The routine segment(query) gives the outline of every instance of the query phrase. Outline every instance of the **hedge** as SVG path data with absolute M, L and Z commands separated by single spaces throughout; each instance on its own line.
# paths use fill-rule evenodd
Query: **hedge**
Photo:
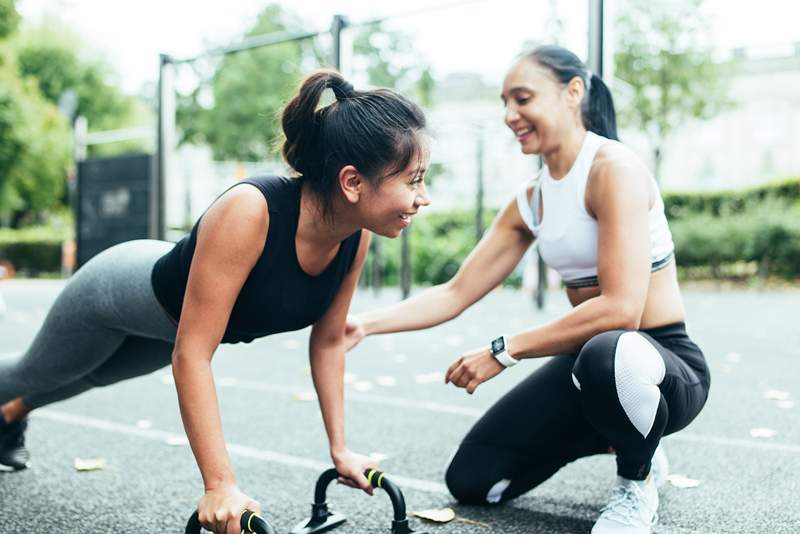
M 800 204 L 800 178 L 788 178 L 752 188 L 735 190 L 708 192 L 664 192 L 663 196 L 666 214 L 670 220 L 676 220 L 693 215 L 706 214 L 716 217 L 740 213 L 770 200 L 779 200 L 796 205 Z
M 5 229 L 0 229 L 0 261 L 10 261 L 17 273 L 30 276 L 36 276 L 48 273 L 59 273 L 61 270 L 62 244 L 65 239 L 71 238 L 72 230 L 68 227 L 37 226 L 17 230 Z

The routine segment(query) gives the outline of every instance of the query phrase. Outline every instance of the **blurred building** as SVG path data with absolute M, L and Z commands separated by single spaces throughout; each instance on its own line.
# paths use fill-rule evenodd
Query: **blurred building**
M 668 190 L 709 190 L 734 189 L 762 184 L 776 179 L 800 176 L 800 42 L 783 49 L 759 50 L 738 49 L 733 51 L 734 66 L 730 76 L 729 97 L 733 102 L 732 108 L 707 121 L 696 120 L 688 122 L 670 137 L 665 145 L 661 188 Z M 652 156 L 646 139 L 635 131 L 623 130 L 620 136 L 648 161 L 652 162 Z

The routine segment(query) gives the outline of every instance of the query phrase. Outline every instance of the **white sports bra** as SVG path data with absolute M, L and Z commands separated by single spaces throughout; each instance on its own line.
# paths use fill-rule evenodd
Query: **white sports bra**
M 585 210 L 585 191 L 591 166 L 598 150 L 603 144 L 614 141 L 588 131 L 578 155 L 570 170 L 562 179 L 553 180 L 546 165 L 538 177 L 526 182 L 517 195 L 517 206 L 522 217 L 537 239 L 540 254 L 547 265 L 559 272 L 567 287 L 590 287 L 598 285 L 597 272 L 597 252 L 598 230 L 597 221 Z M 656 271 L 668 265 L 673 259 L 674 246 L 664 211 L 664 203 L 658 190 L 657 198 L 649 213 L 651 272 Z M 535 182 L 531 205 L 528 201 L 527 190 Z M 539 203 L 543 203 L 542 220 L 539 220 Z

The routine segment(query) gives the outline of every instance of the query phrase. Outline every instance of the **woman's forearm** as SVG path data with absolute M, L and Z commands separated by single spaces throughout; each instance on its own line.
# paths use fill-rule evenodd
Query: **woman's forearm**
M 311 372 L 319 403 L 332 455 L 342 451 L 345 447 L 344 424 L 344 383 L 345 353 L 344 346 L 340 344 L 322 347 L 312 338 L 310 345 L 310 360 Z
M 367 335 L 417 330 L 432 327 L 457 317 L 467 306 L 450 283 L 445 283 L 428 288 L 412 297 L 390 306 L 357 314 L 363 325 Z
M 595 335 L 607 331 L 617 329 L 638 329 L 641 312 L 634 307 L 627 306 L 618 300 L 601 295 L 585 301 L 560 318 L 540 326 L 506 337 L 509 353 L 513 358 L 529 358 L 569 353 L 574 352 Z
M 204 482 L 206 491 L 225 484 L 235 484 L 235 478 L 228 454 L 225 446 L 216 393 L 209 359 L 185 356 L 176 353 L 173 357 L 173 375 L 175 380 L 181 414 L 185 430 Z

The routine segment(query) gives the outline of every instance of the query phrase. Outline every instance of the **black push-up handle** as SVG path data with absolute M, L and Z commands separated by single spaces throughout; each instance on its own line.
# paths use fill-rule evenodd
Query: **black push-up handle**
M 247 533 L 262 534 L 277 534 L 274 528 L 264 519 L 251 511 L 247 510 L 242 513 L 240 520 L 240 526 L 243 531 Z M 198 517 L 198 513 L 196 510 L 189 519 L 186 526 L 185 534 L 200 534 L 202 528 Z

